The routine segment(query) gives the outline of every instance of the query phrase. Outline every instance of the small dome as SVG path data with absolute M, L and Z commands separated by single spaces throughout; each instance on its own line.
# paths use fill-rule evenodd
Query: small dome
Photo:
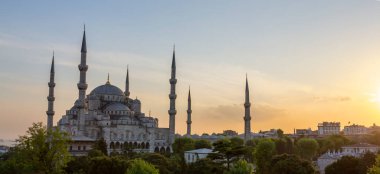
M 125 105 L 121 103 L 113 103 L 109 105 L 108 105 L 105 110 L 106 111 L 130 111 L 130 109 Z
M 110 95 L 114 95 L 123 96 L 124 94 L 120 88 L 119 90 L 119 88 L 108 83 L 107 84 L 96 87 L 95 89 L 91 91 L 90 95 L 98 94 L 103 95 L 101 94 Z

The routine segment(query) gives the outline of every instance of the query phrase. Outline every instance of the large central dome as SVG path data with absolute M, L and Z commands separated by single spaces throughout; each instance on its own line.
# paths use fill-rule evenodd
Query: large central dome
M 95 94 L 100 95 L 98 94 L 103 95 L 114 95 L 123 96 L 124 94 L 120 88 L 119 90 L 119 88 L 108 83 L 107 84 L 96 87 L 95 89 L 91 91 L 90 95 L 94 95 Z

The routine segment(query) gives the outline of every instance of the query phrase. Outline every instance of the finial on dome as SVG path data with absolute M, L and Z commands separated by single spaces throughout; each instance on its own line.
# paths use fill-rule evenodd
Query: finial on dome
M 106 84 L 110 84 L 109 77 L 109 72 L 108 74 L 107 80 Z

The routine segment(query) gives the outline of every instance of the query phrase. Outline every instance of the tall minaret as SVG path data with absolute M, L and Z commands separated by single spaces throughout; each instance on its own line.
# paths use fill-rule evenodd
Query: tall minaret
M 244 140 L 246 141 L 250 139 L 251 137 L 251 129 L 250 120 L 251 122 L 250 107 L 251 105 L 249 97 L 249 90 L 247 76 L 246 77 L 246 81 L 245 98 L 245 104 L 244 102 L 245 111 L 244 122 L 245 120 L 244 133 Z
M 78 109 L 78 127 L 79 129 L 78 134 L 80 135 L 84 135 L 85 127 L 85 102 L 86 90 L 88 86 L 86 82 L 86 71 L 88 70 L 88 66 L 86 63 L 86 59 L 87 51 L 86 42 L 85 27 L 84 29 L 82 42 L 81 51 L 81 62 L 78 66 L 78 68 L 80 72 L 80 80 L 77 86 L 79 90 L 79 96 L 76 102 L 75 101 L 75 105 Z
M 80 80 L 78 84 L 77 85 L 79 91 L 79 95 L 77 103 L 77 107 L 80 108 L 84 108 L 84 102 L 86 94 L 86 90 L 88 85 L 86 83 L 86 71 L 88 70 L 88 66 L 86 63 L 86 57 L 87 53 L 86 40 L 85 27 L 84 29 L 82 42 L 81 51 L 81 61 L 79 65 L 78 64 L 78 68 L 80 72 Z
M 191 106 L 191 98 L 190 87 L 189 89 L 188 98 L 188 102 L 187 117 L 187 134 L 185 135 L 190 136 L 191 136 L 191 123 L 192 125 L 191 116 L 192 111 Z
M 130 94 L 129 87 L 129 68 L 127 65 L 126 83 L 125 88 L 125 92 L 124 93 L 127 98 L 129 98 Z
M 53 56 L 51 65 L 50 76 L 50 82 L 48 83 L 49 89 L 49 94 L 47 98 L 48 102 L 48 110 L 46 111 L 47 117 L 47 126 L 48 130 L 52 129 L 53 125 L 53 117 L 55 113 L 54 110 L 54 99 L 55 101 L 54 92 L 55 83 L 54 80 L 55 73 L 54 66 L 54 53 L 53 51 Z
M 171 78 L 169 81 L 171 85 L 170 94 L 169 93 L 170 105 L 170 109 L 168 110 L 169 116 L 169 143 L 174 143 L 175 137 L 175 114 L 176 116 L 175 101 L 177 96 L 175 92 L 175 86 L 177 82 L 176 76 L 176 72 L 175 55 L 175 45 L 173 49 L 173 54 L 171 70 Z

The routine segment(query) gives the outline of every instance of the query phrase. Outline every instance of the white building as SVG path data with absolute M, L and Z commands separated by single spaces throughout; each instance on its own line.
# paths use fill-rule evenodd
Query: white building
M 340 122 L 322 122 L 324 123 L 319 123 L 318 126 L 318 135 L 335 135 L 340 133 Z
M 353 125 L 345 126 L 343 130 L 345 136 L 346 135 L 363 135 L 368 133 L 368 128 L 362 125 L 358 125 L 354 124 Z
M 212 149 L 203 148 L 201 149 L 197 149 L 189 151 L 185 151 L 184 154 L 185 162 L 188 163 L 193 163 L 200 159 L 206 158 L 209 155 L 207 154 L 213 153 L 212 150 Z
M 320 156 L 317 161 L 318 168 L 321 174 L 325 174 L 325 168 L 329 165 L 340 159 L 341 157 L 346 156 L 350 156 L 359 157 L 363 155 L 368 152 L 374 153 L 376 154 L 380 149 L 380 147 L 378 146 L 366 143 L 360 143 L 352 145 L 344 146 L 343 146 L 340 151 L 330 151 Z

